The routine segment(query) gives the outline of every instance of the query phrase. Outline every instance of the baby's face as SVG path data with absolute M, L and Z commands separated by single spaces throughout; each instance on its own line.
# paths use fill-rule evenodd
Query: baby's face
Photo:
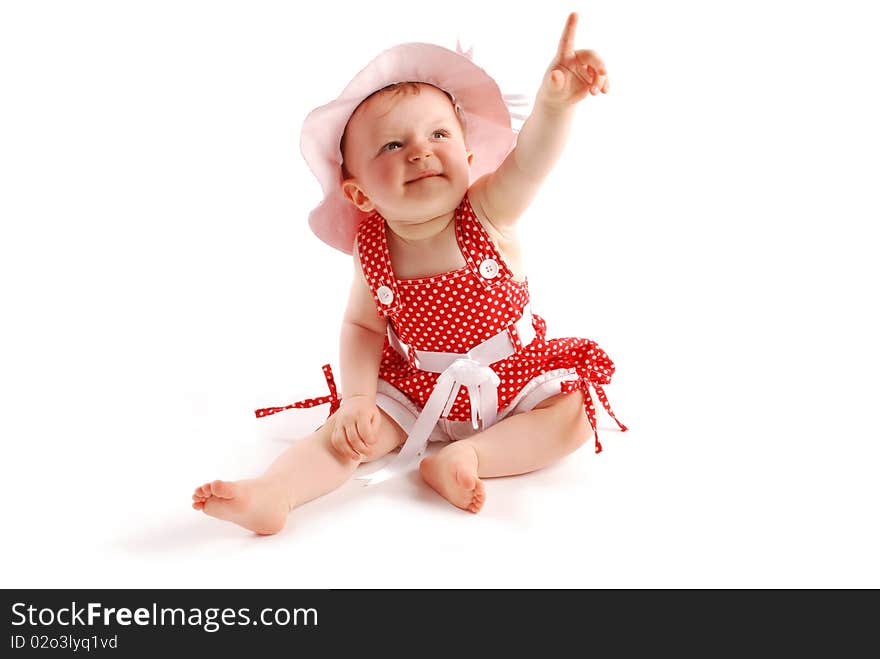
M 349 122 L 345 142 L 345 164 L 352 177 L 343 182 L 344 195 L 363 211 L 377 210 L 385 219 L 405 223 L 419 223 L 450 212 L 458 206 L 468 187 L 473 154 L 467 151 L 462 130 L 450 99 L 440 90 L 430 85 L 420 84 L 420 93 L 416 95 L 403 88 L 399 93 L 384 92 L 374 95 L 359 107 Z

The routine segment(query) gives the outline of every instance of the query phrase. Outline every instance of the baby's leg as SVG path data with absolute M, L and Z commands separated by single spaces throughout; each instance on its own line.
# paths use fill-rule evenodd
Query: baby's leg
M 234 522 L 259 534 L 275 534 L 283 528 L 289 511 L 295 507 L 334 490 L 349 479 L 359 464 L 383 456 L 401 444 L 406 437 L 403 430 L 381 410 L 382 418 L 378 431 L 378 440 L 372 447 L 371 453 L 360 460 L 340 456 L 331 446 L 330 439 L 337 415 L 332 415 L 322 427 L 312 434 L 297 441 L 274 461 L 262 476 L 254 479 L 234 481 L 214 481 L 197 487 L 193 495 L 193 507 L 215 517 Z
M 530 411 L 508 417 L 484 431 L 467 438 L 450 443 L 435 455 L 425 458 L 420 465 L 420 472 L 427 483 L 453 504 L 471 512 L 479 512 L 485 500 L 485 490 L 480 478 L 521 474 L 544 467 L 571 453 L 592 437 L 592 431 L 585 418 L 583 394 L 578 390 L 569 394 L 560 394 L 544 401 Z

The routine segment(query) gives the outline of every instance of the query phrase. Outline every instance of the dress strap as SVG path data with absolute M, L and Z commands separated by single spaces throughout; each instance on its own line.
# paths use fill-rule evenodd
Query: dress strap
M 502 285 L 513 278 L 513 273 L 494 245 L 489 235 L 474 212 L 467 194 L 456 211 L 455 227 L 457 240 L 462 254 L 473 275 L 486 289 L 491 289 Z
M 401 303 L 396 279 L 393 273 L 387 239 L 384 219 L 379 214 L 374 212 L 359 224 L 356 238 L 359 259 L 364 275 L 373 295 L 377 308 L 377 314 L 381 317 L 385 317 L 399 310 Z

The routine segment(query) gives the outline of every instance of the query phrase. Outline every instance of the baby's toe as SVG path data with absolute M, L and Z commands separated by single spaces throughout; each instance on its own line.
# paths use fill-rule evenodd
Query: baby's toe
M 473 493 L 473 498 L 468 508 L 469 511 L 474 513 L 478 512 L 482 508 L 485 501 L 485 486 L 481 480 L 477 480 L 475 486 Z
M 467 509 L 470 512 L 474 513 L 478 513 L 482 508 L 484 503 L 484 499 L 477 499 L 475 498 L 470 504 Z
M 209 484 L 210 492 L 215 496 L 222 498 L 235 498 L 235 483 L 218 480 L 216 480 Z

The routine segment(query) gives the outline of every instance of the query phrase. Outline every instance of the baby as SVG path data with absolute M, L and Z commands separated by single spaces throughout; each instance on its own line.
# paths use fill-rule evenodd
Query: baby
M 574 49 L 577 14 L 569 15 L 556 54 L 543 79 L 531 113 L 517 137 L 510 127 L 510 114 L 495 82 L 466 56 L 430 44 L 404 44 L 383 53 L 357 76 L 337 100 L 310 113 L 303 128 L 302 152 L 324 187 L 325 199 L 310 215 L 310 225 L 322 241 L 353 255 L 354 275 L 340 337 L 341 394 L 339 398 L 329 366 L 324 367 L 331 395 L 282 407 L 256 411 L 258 417 L 285 409 L 331 402 L 330 418 L 312 434 L 295 442 L 258 478 L 231 482 L 216 480 L 195 489 L 192 507 L 264 535 L 281 531 L 291 509 L 345 484 L 358 467 L 404 446 L 385 468 L 364 478 L 377 483 L 415 464 L 429 441 L 447 441 L 442 449 L 418 462 L 424 482 L 455 506 L 476 514 L 487 498 L 482 478 L 520 474 L 548 466 L 593 438 L 599 451 L 591 387 L 613 418 L 602 388 L 614 372 L 614 364 L 593 341 L 579 338 L 547 339 L 545 320 L 531 312 L 516 225 L 564 147 L 576 104 L 588 96 L 609 92 L 607 70 L 596 52 Z

